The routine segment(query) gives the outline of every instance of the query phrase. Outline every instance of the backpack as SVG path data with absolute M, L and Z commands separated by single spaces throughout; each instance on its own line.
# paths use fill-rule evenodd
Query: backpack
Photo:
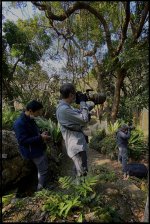
M 129 174 L 129 176 L 134 176 L 138 178 L 146 178 L 148 174 L 148 170 L 147 168 L 144 164 L 134 163 L 130 163 L 132 164 L 127 164 L 127 170 Z

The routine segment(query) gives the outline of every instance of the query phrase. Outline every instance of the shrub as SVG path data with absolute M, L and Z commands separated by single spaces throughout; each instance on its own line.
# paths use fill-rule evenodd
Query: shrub
M 81 212 L 86 204 L 88 198 L 88 206 L 89 208 L 89 203 L 95 198 L 96 194 L 96 192 L 93 197 L 94 188 L 93 190 L 93 188 L 96 184 L 98 180 L 98 176 L 93 176 L 89 177 L 89 175 L 80 185 L 76 185 L 71 177 L 64 176 L 66 177 L 60 177 L 59 181 L 59 186 L 61 190 L 59 192 L 59 188 L 56 192 L 49 191 L 42 189 L 44 190 L 35 193 L 37 197 L 41 197 L 44 201 L 44 205 L 42 206 L 42 210 L 48 212 L 50 217 L 50 221 L 52 222 L 59 218 L 64 218 L 66 219 L 73 216 L 74 213 L 74 215 L 78 215 L 80 211 L 80 217 L 74 221 L 78 222 L 82 221 L 82 217 Z M 63 193 L 63 190 L 65 190 L 65 193 Z M 68 195 L 66 191 L 66 189 L 68 191 Z
M 89 146 L 94 149 L 105 155 L 106 155 L 111 159 L 117 159 L 118 155 L 118 148 L 116 142 L 116 135 L 114 134 L 117 129 L 118 129 L 119 125 L 118 121 L 115 125 L 110 125 L 108 131 L 109 129 L 109 134 L 106 135 L 106 134 L 105 130 L 99 131 L 95 133 L 91 139 Z M 129 140 L 128 149 L 128 156 L 132 159 L 137 160 L 145 158 L 148 154 L 148 145 L 145 140 L 144 137 L 143 131 L 138 127 L 135 127 L 137 128 L 131 131 L 131 136 Z
M 117 149 L 116 140 L 115 135 L 107 135 L 101 142 L 101 153 L 106 155 L 111 159 L 117 159 L 118 150 Z
M 122 120 L 116 120 L 116 122 L 114 124 L 110 122 L 107 128 L 109 134 L 115 134 L 116 131 L 120 128 L 123 123 L 124 125 L 124 121 Z
M 101 129 L 103 130 L 98 130 L 93 136 L 90 141 L 89 146 L 89 147 L 94 149 L 100 152 L 101 152 L 101 141 L 104 137 L 105 139 L 106 134 L 105 129 Z
M 142 156 L 146 155 L 148 151 L 148 146 L 144 139 L 144 135 L 142 130 L 141 129 L 137 127 L 136 129 L 131 131 L 131 136 L 129 140 L 128 149 L 128 154 L 131 159 L 137 160 L 142 159 Z
M 12 130 L 13 124 L 14 122 L 20 114 L 20 111 L 13 111 L 7 106 L 5 106 L 2 110 L 2 129 L 11 130 Z
M 42 131 L 48 131 L 49 135 L 52 137 L 52 141 L 56 144 L 59 144 L 62 139 L 62 137 L 59 125 L 52 121 L 51 119 L 38 118 L 37 117 L 36 122 L 38 126 L 41 130 Z

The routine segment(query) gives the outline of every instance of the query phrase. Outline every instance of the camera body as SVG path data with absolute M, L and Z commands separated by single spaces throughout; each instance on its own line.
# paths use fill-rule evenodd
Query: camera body
M 97 93 L 89 94 L 90 91 L 94 91 L 92 89 L 88 89 L 87 88 L 86 93 L 82 93 L 81 91 L 77 91 L 76 94 L 76 103 L 79 104 L 80 104 L 80 101 L 81 97 L 85 96 L 84 97 L 85 103 L 86 101 L 90 101 L 94 102 L 95 105 L 103 104 L 106 100 L 106 95 L 103 93 Z
M 135 128 L 132 123 L 133 122 L 129 122 L 128 124 L 128 128 L 130 131 L 135 129 Z

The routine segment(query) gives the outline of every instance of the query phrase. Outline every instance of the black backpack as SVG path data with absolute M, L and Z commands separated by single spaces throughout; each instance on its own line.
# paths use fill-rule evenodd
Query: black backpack
M 127 170 L 129 174 L 129 176 L 134 176 L 138 178 L 146 178 L 148 174 L 148 170 L 147 168 L 144 164 L 134 163 L 130 163 L 132 164 L 127 164 Z

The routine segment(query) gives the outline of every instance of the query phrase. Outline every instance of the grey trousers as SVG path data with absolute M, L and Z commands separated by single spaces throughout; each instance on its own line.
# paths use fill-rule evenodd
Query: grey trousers
M 44 186 L 45 182 L 47 178 L 48 170 L 48 160 L 46 155 L 44 154 L 43 156 L 36 158 L 32 159 L 33 163 L 36 165 L 38 172 L 38 184 L 39 184 L 43 186 Z
M 86 151 L 82 151 L 76 154 L 76 155 L 72 157 L 72 159 L 74 163 L 75 176 L 79 177 L 84 176 L 86 175 L 88 171 L 87 164 L 87 156 Z
M 122 169 L 123 173 L 127 173 L 127 163 L 128 159 L 127 148 L 123 147 L 119 147 L 118 160 L 122 165 Z

